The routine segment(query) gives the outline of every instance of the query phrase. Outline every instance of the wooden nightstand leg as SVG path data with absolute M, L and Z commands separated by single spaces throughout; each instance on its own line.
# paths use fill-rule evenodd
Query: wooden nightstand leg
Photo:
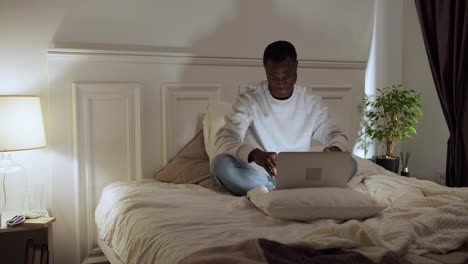
M 39 264 L 47 264 L 50 262 L 48 261 L 49 255 L 48 246 L 44 244 L 42 245 L 41 256 L 41 263 Z
M 25 260 L 25 264 L 33 264 L 34 256 L 34 241 L 31 239 L 29 239 L 26 244 Z

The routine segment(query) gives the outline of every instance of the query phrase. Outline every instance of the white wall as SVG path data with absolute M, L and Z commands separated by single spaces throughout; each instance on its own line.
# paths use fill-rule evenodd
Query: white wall
M 404 43 L 403 74 L 404 82 L 410 87 L 421 92 L 423 97 L 422 108 L 424 115 L 421 122 L 416 127 L 418 133 L 413 139 L 409 139 L 403 146 L 403 151 L 407 151 L 411 152 L 411 157 L 409 163 L 410 175 L 420 178 L 441 182 L 440 175 L 445 175 L 445 171 L 447 144 L 449 134 L 445 119 L 443 115 L 433 80 L 427 57 L 424 43 L 417 13 L 415 7 L 414 1 L 404 1 Z
M 375 0 L 374 22 L 371 49 L 366 70 L 365 89 L 365 94 L 369 96 L 375 95 L 377 89 L 393 85 L 402 83 L 403 79 L 402 72 L 403 32 L 403 0 Z M 385 150 L 385 144 L 375 141 L 371 142 L 367 142 L 362 139 L 354 146 L 353 152 L 357 155 L 364 158 L 371 158 L 376 155 L 381 155 Z M 399 142 L 395 148 L 395 153 L 398 153 L 400 147 Z
M 280 39 L 287 39 L 295 44 L 301 59 L 367 61 L 372 22 L 369 16 L 372 12 L 373 0 L 355 0 L 351 1 L 341 0 L 258 0 L 254 1 L 232 0 L 199 0 L 195 1 L 177 0 L 141 0 L 137 1 L 119 0 L 84 0 L 73 3 L 65 14 L 60 26 L 54 35 L 55 47 L 73 47 L 129 49 L 152 51 L 187 52 L 207 56 L 260 58 L 267 43 Z
M 402 81 L 402 56 L 403 36 L 402 32 L 403 28 L 403 0 L 375 0 L 374 25 L 372 43 L 372 48 L 366 74 L 366 90 L 372 93 L 371 90 L 401 83 Z
M 0 47 L 0 95 L 41 95 L 41 100 L 46 131 L 48 130 L 47 99 L 48 87 L 46 55 L 46 49 L 60 21 L 63 5 L 57 4 L 50 0 L 35 1 L 1 0 L 0 5 L 0 34 L 1 38 Z M 49 148 L 36 150 L 11 152 L 12 159 L 25 167 L 29 183 L 34 185 L 36 190 L 43 189 L 39 193 L 35 191 L 33 198 L 37 206 L 41 200 L 44 207 L 51 208 L 51 193 Z

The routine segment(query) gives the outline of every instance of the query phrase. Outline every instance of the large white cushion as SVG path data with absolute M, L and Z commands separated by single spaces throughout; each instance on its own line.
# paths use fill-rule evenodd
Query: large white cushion
M 215 146 L 215 139 L 217 131 L 222 127 L 225 123 L 224 119 L 225 115 L 231 111 L 232 105 L 228 103 L 220 102 L 211 102 L 206 106 L 205 114 L 203 120 L 203 130 L 204 136 L 205 148 L 210 160 L 214 159 L 217 150 Z
M 254 205 L 270 216 L 281 219 L 303 221 L 308 221 L 316 219 L 336 219 L 340 220 L 357 219 L 372 217 L 386 207 L 378 203 L 369 195 L 349 189 L 339 188 L 315 188 L 293 189 L 269 191 L 265 186 L 260 186 L 248 192 L 247 196 Z

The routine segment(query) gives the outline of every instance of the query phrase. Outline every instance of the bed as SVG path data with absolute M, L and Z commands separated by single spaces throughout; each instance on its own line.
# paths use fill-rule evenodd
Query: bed
M 464 252 L 468 229 L 467 191 L 463 189 L 450 189 L 428 181 L 400 177 L 384 171 L 369 161 L 359 159 L 359 172 L 350 184 L 353 189 L 368 194 L 389 207 L 375 217 L 365 220 L 342 221 L 325 219 L 308 222 L 278 220 L 257 209 L 246 197 L 231 196 L 216 188 L 209 178 L 205 139 L 192 141 L 203 127 L 202 117 L 209 102 L 232 102 L 247 84 L 257 82 L 264 74 L 261 59 L 203 58 L 187 54 L 119 51 L 63 50 L 48 51 L 49 80 L 50 144 L 54 154 L 51 172 L 53 180 L 54 214 L 60 221 L 54 224 L 54 257 L 59 264 L 73 258 L 73 263 L 101 263 L 108 260 L 112 263 L 254 263 L 265 263 L 264 245 L 290 250 L 303 249 L 307 252 L 327 252 L 335 256 L 356 252 L 374 262 L 380 260 L 388 250 L 414 263 L 462 263 L 467 258 Z M 300 82 L 311 88 L 326 101 L 332 113 L 348 135 L 355 135 L 359 128 L 358 104 L 364 87 L 365 62 L 301 60 L 299 66 Z M 186 164 L 196 166 L 186 178 L 180 177 L 175 181 L 169 168 L 176 169 Z M 188 147 L 198 157 L 183 156 Z M 342 252 L 329 251 L 336 248 L 354 250 Z M 152 178 L 159 171 L 158 181 Z M 355 143 L 352 136 L 350 146 Z
M 464 247 L 468 237 L 468 188 L 453 189 L 428 181 L 404 177 L 389 172 L 369 161 L 355 156 L 358 163 L 358 171 L 349 184 L 349 189 L 369 195 L 385 208 L 376 215 L 369 218 L 344 220 L 322 219 L 307 221 L 295 221 L 279 219 L 263 212 L 251 193 L 243 197 L 235 197 L 214 184 L 209 177 L 207 145 L 212 144 L 209 133 L 200 132 L 155 175 L 155 180 L 116 182 L 105 187 L 95 213 L 99 243 L 113 263 L 310 263 L 348 263 L 350 258 L 362 263 L 458 263 L 465 261 L 463 255 L 446 255 L 450 252 Z M 210 120 L 217 115 L 215 109 L 222 109 L 209 104 L 203 123 L 203 131 L 217 131 L 210 126 L 223 122 Z M 329 209 L 340 210 L 339 204 L 332 204 Z M 291 190 L 292 195 L 300 196 L 299 192 Z M 304 206 L 304 210 L 314 210 Z M 334 258 L 324 262 L 324 258 Z M 309 192 L 318 192 L 312 188 Z
M 359 159 L 359 171 L 352 181 L 353 189 L 369 193 L 373 198 L 390 205 L 375 217 L 364 220 L 355 220 L 343 221 L 327 219 L 305 222 L 279 220 L 266 215 L 255 207 L 246 197 L 237 197 L 222 193 L 195 184 L 173 184 L 150 180 L 138 182 L 118 182 L 105 187 L 99 204 L 96 210 L 96 222 L 99 232 L 99 243 L 116 263 L 210 263 L 225 263 L 229 260 L 243 261 L 238 263 L 248 263 L 249 253 L 241 253 L 252 249 L 253 240 L 260 238 L 276 241 L 286 244 L 300 245 L 316 249 L 349 248 L 358 252 L 378 263 L 389 250 L 414 263 L 462 263 L 466 260 L 461 255 L 439 256 L 463 247 L 468 238 L 468 189 L 452 189 L 438 185 L 432 182 L 403 177 L 387 172 L 368 161 Z M 242 250 L 238 249 L 233 254 L 233 245 L 243 244 Z

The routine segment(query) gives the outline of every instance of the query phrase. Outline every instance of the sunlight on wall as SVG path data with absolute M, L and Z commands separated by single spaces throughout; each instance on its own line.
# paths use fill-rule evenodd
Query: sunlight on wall
M 378 6 L 377 1 L 375 5 L 374 20 L 374 24 L 372 36 L 372 41 L 365 76 L 365 95 L 371 96 L 375 95 L 376 89 L 376 58 L 375 54 L 377 41 L 376 42 L 377 19 L 378 16 L 377 11 Z M 374 156 L 376 148 L 376 143 L 369 140 L 364 136 L 360 135 L 357 140 L 353 148 L 353 153 L 358 156 L 364 158 L 370 158 Z M 363 124 L 364 120 L 361 119 L 360 129 L 361 127 L 360 133 L 363 132 Z M 364 106 L 362 105 L 359 107 L 364 111 Z
M 376 89 L 402 83 L 403 47 L 403 0 L 375 0 L 374 24 L 372 42 L 366 71 L 365 82 L 365 95 L 372 96 L 376 94 Z M 353 153 L 364 158 L 370 158 L 375 155 L 379 155 L 379 146 L 378 142 L 366 140 L 361 137 L 357 141 L 353 149 Z M 400 147 L 398 145 L 395 152 L 398 153 Z

